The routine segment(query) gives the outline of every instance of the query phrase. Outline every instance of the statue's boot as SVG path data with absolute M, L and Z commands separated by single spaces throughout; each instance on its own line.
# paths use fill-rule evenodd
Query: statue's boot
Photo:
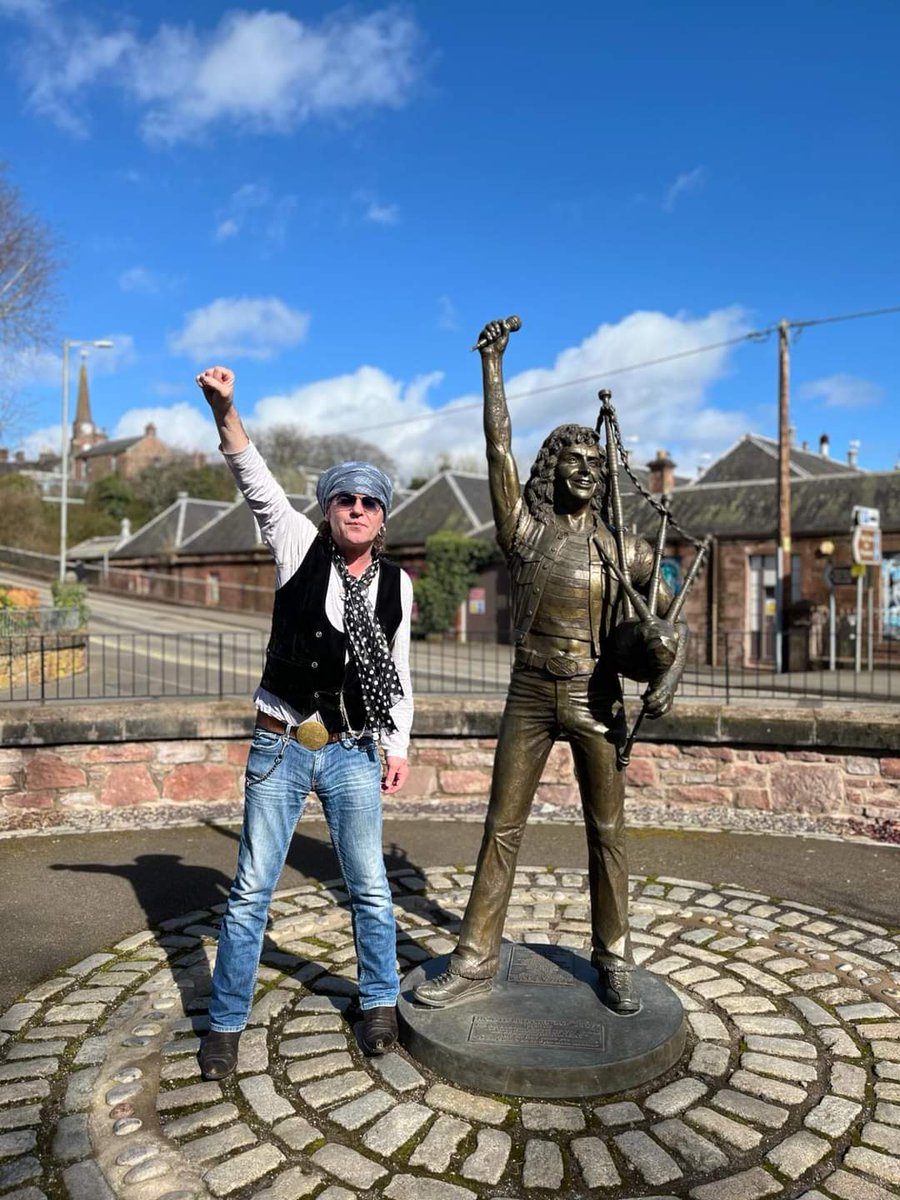
M 592 955 L 592 964 L 598 973 L 601 999 L 610 1010 L 620 1015 L 632 1015 L 640 1009 L 640 998 L 634 965 L 620 958 Z
M 493 982 L 491 978 L 470 978 L 457 974 L 449 969 L 431 979 L 425 981 L 414 987 L 413 996 L 418 1003 L 431 1007 L 438 1008 L 447 1007 L 465 1001 L 492 990 Z

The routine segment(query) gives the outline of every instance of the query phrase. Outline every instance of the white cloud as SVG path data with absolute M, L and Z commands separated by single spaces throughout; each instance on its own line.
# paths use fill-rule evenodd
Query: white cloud
M 418 75 L 420 32 L 413 18 L 392 6 L 361 16 L 341 11 L 315 23 L 302 21 L 285 11 L 235 9 L 223 15 L 216 29 L 198 32 L 192 24 L 160 26 L 152 36 L 143 40 L 123 21 L 107 20 L 103 28 L 60 4 L 3 0 L 0 14 L 26 22 L 30 29 L 20 62 L 31 106 L 74 134 L 85 135 L 89 128 L 86 98 L 98 84 L 109 84 L 126 94 L 138 107 L 142 130 L 148 140 L 167 143 L 196 138 L 221 122 L 248 131 L 284 133 L 313 118 L 342 118 L 374 108 L 398 108 L 406 102 Z
M 451 298 L 446 295 L 441 295 L 438 299 L 438 311 L 437 324 L 439 329 L 448 332 L 458 332 L 460 328 L 460 320 L 458 311 Z
M 176 281 L 170 277 L 143 266 L 137 265 L 120 273 L 118 280 L 119 289 L 124 292 L 148 296 L 157 295 L 173 286 Z
M 804 400 L 820 400 L 826 408 L 857 408 L 878 405 L 884 396 L 884 389 L 876 383 L 844 373 L 837 374 L 802 384 L 797 391 L 798 398 Z
M 63 362 L 63 354 L 55 350 L 27 348 L 16 352 L 5 359 L 2 368 L 3 378 L 15 389 L 39 386 L 61 385 Z M 134 339 L 131 334 L 104 334 L 97 340 L 108 340 L 114 344 L 108 348 L 84 348 L 84 354 L 89 364 L 89 377 L 114 374 L 120 369 L 137 361 Z M 69 349 L 69 363 L 71 386 L 74 392 L 82 353 L 82 348 L 74 346 Z
M 580 344 L 562 351 L 551 366 L 509 375 L 507 385 L 514 435 L 514 448 L 523 473 L 527 470 L 541 441 L 558 423 L 571 420 L 594 426 L 598 410 L 597 390 L 608 383 L 614 389 L 614 403 L 635 464 L 644 465 L 660 446 L 670 450 L 684 475 L 693 473 L 703 453 L 719 453 L 750 427 L 746 415 L 716 408 L 707 400 L 710 389 L 728 370 L 729 348 L 690 354 L 700 347 L 738 337 L 749 328 L 743 311 L 732 307 L 699 318 L 650 312 L 635 312 L 616 324 L 602 325 Z M 442 378 L 437 372 L 405 383 L 372 366 L 365 366 L 350 374 L 303 385 L 288 393 L 262 399 L 247 419 L 263 427 L 294 422 L 310 433 L 353 432 L 363 440 L 374 441 L 395 459 L 405 477 L 431 467 L 440 454 L 451 448 L 454 454 L 485 461 L 479 395 L 463 395 L 434 410 L 427 399 Z M 687 352 L 689 356 L 617 376 L 616 369 L 657 358 Z M 511 370 L 521 349 L 514 338 L 507 354 L 507 371 Z
M 33 431 L 22 437 L 16 449 L 24 451 L 26 460 L 32 461 L 38 459 L 45 451 L 57 455 L 61 454 L 61 424 L 56 424 Z
M 391 225 L 398 223 L 399 219 L 399 207 L 395 204 L 380 204 L 373 201 L 368 205 L 365 215 L 365 219 L 376 224 Z
M 707 174 L 704 166 L 698 166 L 689 171 L 679 174 L 675 181 L 670 185 L 665 194 L 662 204 L 664 211 L 669 212 L 673 211 L 678 201 L 685 195 L 699 191 L 706 182 Z
M 216 212 L 214 238 L 218 241 L 228 240 L 243 233 L 278 244 L 284 243 L 289 221 L 296 207 L 297 198 L 293 195 L 274 196 L 266 182 L 252 182 L 243 185 L 234 192 L 225 206 Z
M 292 309 L 277 297 L 261 298 L 238 297 L 217 299 L 207 306 L 188 313 L 182 331 L 169 336 L 170 349 L 196 361 L 244 357 L 256 359 L 269 359 L 280 351 L 296 345 L 305 340 L 310 320 L 309 314 Z
M 141 436 L 150 422 L 157 427 L 158 436 L 167 444 L 176 449 L 187 451 L 201 451 L 211 455 L 216 452 L 219 440 L 214 424 L 206 408 L 202 411 L 187 402 L 167 406 L 151 406 L 132 409 L 122 415 L 111 434 L 111 438 Z

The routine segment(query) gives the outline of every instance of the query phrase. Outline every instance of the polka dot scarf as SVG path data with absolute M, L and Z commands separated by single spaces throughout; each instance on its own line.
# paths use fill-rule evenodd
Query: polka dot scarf
M 351 577 L 346 562 L 332 542 L 332 559 L 344 585 L 344 626 L 349 642 L 351 660 L 357 668 L 367 720 L 367 727 L 373 731 L 393 732 L 397 729 L 389 710 L 403 697 L 403 689 L 382 628 L 367 595 L 367 590 L 379 568 L 376 558 L 359 577 Z

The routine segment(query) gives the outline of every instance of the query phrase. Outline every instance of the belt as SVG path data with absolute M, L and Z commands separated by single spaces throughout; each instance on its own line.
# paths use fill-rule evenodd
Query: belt
M 299 743 L 305 744 L 299 733 L 309 722 L 296 726 L 284 722 L 258 709 L 256 719 L 256 726 L 271 732 L 283 734 L 287 732 L 291 733 Z M 326 739 L 320 743 L 323 745 L 339 741 L 346 735 L 345 731 L 327 733 Z
M 597 666 L 598 660 L 589 656 L 570 655 L 562 652 L 547 654 L 518 646 L 515 652 L 514 664 L 516 668 L 528 668 L 542 670 L 556 678 L 567 678 L 582 675 L 592 675 Z

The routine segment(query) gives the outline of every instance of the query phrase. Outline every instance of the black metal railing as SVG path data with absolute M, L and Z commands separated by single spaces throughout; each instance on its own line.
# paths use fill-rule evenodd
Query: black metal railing
M 0 702 L 250 696 L 260 680 L 267 636 L 257 629 L 187 633 L 25 633 L 0 637 Z M 732 700 L 782 697 L 812 700 L 896 702 L 900 695 L 900 643 L 879 642 L 871 670 L 854 671 L 853 659 L 839 658 L 833 671 L 813 665 L 779 674 L 771 663 L 748 664 L 750 634 L 727 632 L 716 638 L 714 657 L 705 643 L 692 644 L 679 690 L 681 698 Z M 464 696 L 505 694 L 509 680 L 513 648 L 489 638 L 412 640 L 410 660 L 414 693 Z M 645 685 L 625 681 L 626 696 L 638 697 Z

